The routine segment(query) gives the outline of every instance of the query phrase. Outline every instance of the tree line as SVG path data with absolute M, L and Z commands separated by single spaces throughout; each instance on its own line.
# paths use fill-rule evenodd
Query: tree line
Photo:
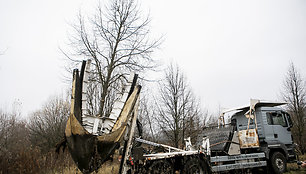
M 61 140 L 67 119 L 69 114 L 70 106 L 69 101 L 67 97 L 55 96 L 49 99 L 41 108 L 24 118 L 21 117 L 21 113 L 17 110 L 14 109 L 10 111 L 0 110 L 0 173 L 53 173 L 56 171 L 60 172 L 73 164 L 69 154 L 67 153 L 56 154 L 54 150 L 56 143 Z

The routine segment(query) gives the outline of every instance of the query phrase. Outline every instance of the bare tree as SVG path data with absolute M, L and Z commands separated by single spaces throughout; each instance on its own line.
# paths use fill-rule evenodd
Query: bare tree
M 156 111 L 151 107 L 154 107 L 152 103 L 149 100 L 146 95 L 142 95 L 140 102 L 139 111 L 138 109 L 139 120 L 142 125 L 143 131 L 143 138 L 146 139 L 154 141 L 156 141 L 156 127 L 154 123 L 155 123 L 155 117 Z
M 94 66 L 94 74 L 91 79 L 91 82 L 94 83 L 93 93 L 98 94 L 99 103 L 92 107 L 96 107 L 100 116 L 107 116 L 110 114 L 111 108 L 115 99 L 114 95 L 123 83 L 121 82 L 126 79 L 126 75 L 131 71 L 143 72 L 143 71 L 154 68 L 156 64 L 151 57 L 151 54 L 160 43 L 160 39 L 156 40 L 151 40 L 149 37 L 149 26 L 150 20 L 148 16 L 143 16 L 139 9 L 139 5 L 133 0 L 109 0 L 109 3 L 102 8 L 100 4 L 94 16 L 87 20 L 80 14 L 78 24 L 73 26 L 77 34 L 71 38 L 72 48 L 75 48 L 74 52 L 82 58 L 86 57 L 91 59 Z M 76 57 L 70 58 L 73 62 L 77 62 L 80 60 Z M 95 103 L 96 99 L 92 99 L 91 104 Z
M 305 81 L 297 70 L 293 63 L 290 63 L 289 68 L 284 80 L 283 87 L 282 96 L 285 101 L 288 102 L 288 111 L 291 113 L 293 120 L 294 125 L 292 129 L 293 134 L 296 139 L 296 141 L 299 145 L 302 152 L 304 154 L 306 149 L 305 132 L 305 127 L 306 105 L 306 90 L 305 85 L 306 85 Z
M 25 156 L 31 147 L 30 142 L 28 136 L 28 130 L 26 126 L 26 122 L 20 119 L 20 115 L 21 115 L 19 111 L 15 110 L 16 104 L 14 102 L 12 111 L 8 112 L 0 109 L 0 167 L 0 173 L 20 173 L 21 171 L 27 173 L 34 173 L 33 170 L 28 167 L 32 161 L 29 162 L 25 160 L 23 160 Z M 31 158 L 26 158 L 29 159 Z
M 26 132 L 26 129 L 20 131 L 21 128 L 22 130 L 25 126 L 25 123 L 19 120 L 20 118 L 19 119 L 20 114 L 16 112 L 5 112 L 0 110 L 0 137 L 1 135 L 0 144 L 0 151 L 7 150 L 11 148 L 15 148 L 17 146 L 12 144 L 17 143 L 18 143 L 16 140 L 20 139 L 17 137 L 22 136 L 17 132 Z
M 33 113 L 30 117 L 30 120 L 28 125 L 30 137 L 30 139 L 33 145 L 40 147 L 43 152 L 46 152 L 55 147 L 56 144 L 63 138 L 66 122 L 68 118 L 70 109 L 70 105 L 67 99 L 62 97 L 57 97 L 57 96 L 50 99 L 44 104 L 42 108 Z
M 199 103 L 194 96 L 190 88 L 186 82 L 186 79 L 184 75 L 177 66 L 171 64 L 167 69 L 165 73 L 165 80 L 160 83 L 160 88 L 159 92 L 160 98 L 157 102 L 158 108 L 158 112 L 157 122 L 160 128 L 165 135 L 172 143 L 175 147 L 179 147 L 182 141 L 183 142 L 185 137 L 191 136 L 194 138 L 195 133 L 203 126 L 199 124 L 202 123 L 200 116 L 201 114 Z

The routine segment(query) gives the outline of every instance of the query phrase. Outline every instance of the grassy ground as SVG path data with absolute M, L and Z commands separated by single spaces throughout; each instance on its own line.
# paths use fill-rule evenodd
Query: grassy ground
M 119 173 L 119 165 L 114 165 L 112 164 L 111 166 L 111 164 L 107 162 L 101 166 L 101 168 L 97 171 L 99 172 L 94 172 L 91 174 L 114 174 Z M 78 166 L 72 166 L 74 167 L 67 168 L 61 171 L 50 172 L 50 174 L 82 174 L 82 172 L 76 167 Z
M 306 174 L 306 169 L 304 168 L 299 168 L 297 164 L 295 163 L 288 163 L 287 168 L 288 170 L 289 171 L 284 174 Z M 305 155 L 301 155 L 299 156 L 301 161 L 305 161 L 306 159 L 306 153 Z
M 120 162 L 116 160 L 115 162 L 115 159 L 113 163 L 109 162 L 109 161 L 104 164 L 101 167 L 98 172 L 93 172 L 93 174 L 110 174 L 119 173 L 119 170 Z M 289 171 L 284 174 L 306 174 L 306 169 L 304 168 L 298 168 L 298 165 L 295 163 L 288 163 L 287 169 Z M 50 174 L 82 174 L 82 173 L 74 164 L 72 167 L 64 169 L 60 171 L 51 171 Z M 300 160 L 302 161 L 306 160 L 306 154 L 300 156 Z M 116 159 L 118 158 L 113 158 Z
M 113 157 L 113 162 L 109 161 L 105 162 L 99 169 L 97 172 L 93 172 L 92 174 L 114 174 L 119 173 L 120 161 L 118 160 L 118 156 L 116 153 Z M 75 164 L 70 167 L 68 167 L 59 171 L 50 171 L 50 173 L 48 174 L 82 174 L 82 173 Z

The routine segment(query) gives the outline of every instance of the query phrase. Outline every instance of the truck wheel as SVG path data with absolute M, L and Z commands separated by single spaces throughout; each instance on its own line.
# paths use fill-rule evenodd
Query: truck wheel
M 146 173 L 151 174 L 172 174 L 174 173 L 174 169 L 172 163 L 168 162 L 170 161 L 164 160 L 156 160 L 158 161 L 154 161 L 150 164 L 152 165 L 149 165 L 148 170 Z
M 273 154 L 271 158 L 271 162 L 272 168 L 274 173 L 279 174 L 284 173 L 287 169 L 287 162 L 285 157 L 282 153 L 278 152 L 277 152 L 273 153 Z
M 195 158 L 191 158 L 193 159 L 189 159 L 184 166 L 183 173 L 184 174 L 208 174 L 207 167 L 205 163 L 201 159 Z

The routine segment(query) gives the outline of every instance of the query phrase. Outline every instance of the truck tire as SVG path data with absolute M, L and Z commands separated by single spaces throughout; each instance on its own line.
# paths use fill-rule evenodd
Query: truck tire
M 209 173 L 208 170 L 207 166 L 204 161 L 198 158 L 192 158 L 188 160 L 184 165 L 183 174 L 207 174 Z
M 281 174 L 285 172 L 286 172 L 287 168 L 287 162 L 285 156 L 280 152 L 274 152 L 271 157 L 270 161 L 272 168 L 273 172 L 277 174 Z

